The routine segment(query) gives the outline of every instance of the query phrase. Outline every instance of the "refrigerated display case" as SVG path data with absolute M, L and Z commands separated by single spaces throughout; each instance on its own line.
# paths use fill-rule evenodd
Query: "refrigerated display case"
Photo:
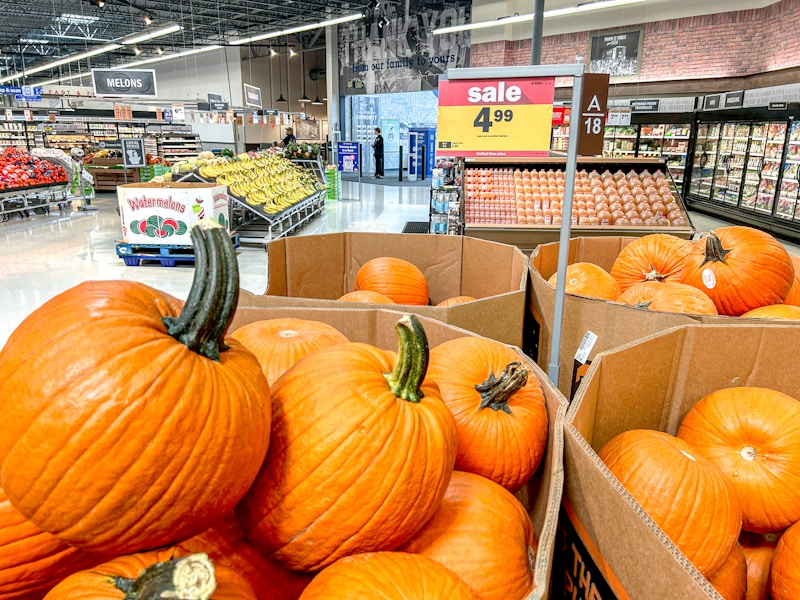
M 631 158 L 635 157 L 637 144 L 638 132 L 638 125 L 628 125 L 624 126 L 611 126 L 605 128 L 605 132 L 603 154 L 604 157 L 626 158 Z
M 684 197 L 688 207 L 726 220 L 759 228 L 787 239 L 800 240 L 800 214 L 796 213 L 798 176 L 797 169 L 800 160 L 800 134 L 794 119 L 800 115 L 797 110 L 771 111 L 764 109 L 743 109 L 698 114 L 697 133 L 689 182 L 689 193 Z

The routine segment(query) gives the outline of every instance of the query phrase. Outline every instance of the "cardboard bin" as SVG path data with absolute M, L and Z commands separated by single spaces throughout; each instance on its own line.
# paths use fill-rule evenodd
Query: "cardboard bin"
M 753 325 L 744 323 L 727 325 L 691 325 L 678 327 L 597 355 L 568 411 L 565 432 L 565 484 L 554 580 L 554 598 L 608 598 L 644 600 L 721 598 L 617 481 L 595 454 L 615 435 L 633 429 L 656 429 L 674 435 L 687 411 L 706 394 L 727 387 L 752 386 L 773 388 L 800 400 L 800 376 L 794 351 L 800 331 L 795 325 Z
M 441 321 L 517 347 L 522 346 L 528 264 L 527 257 L 516 247 L 480 240 L 455 236 L 350 232 L 285 238 L 268 243 L 268 282 L 266 295 L 256 295 L 243 291 L 240 297 L 240 306 L 272 306 L 378 308 L 387 305 L 338 302 L 338 298 L 353 290 L 357 272 L 362 265 L 372 258 L 390 256 L 407 260 L 420 268 L 428 281 L 431 305 L 455 296 L 470 295 L 478 300 L 448 308 L 403 305 L 402 309 Z
M 226 186 L 210 183 L 162 183 L 146 182 L 118 186 L 117 191 L 122 225 L 123 241 L 133 244 L 192 245 L 189 229 L 192 223 L 205 216 L 213 218 L 230 231 L 229 200 Z
M 533 563 L 535 589 L 525 600 L 541 600 L 547 598 L 550 588 L 556 531 L 563 484 L 563 428 L 567 402 L 533 361 L 518 350 L 521 360 L 525 362 L 532 376 L 537 377 L 543 389 L 549 422 L 547 448 L 538 471 L 525 487 L 516 494 L 528 512 L 538 540 L 538 548 Z M 321 321 L 335 327 L 352 341 L 369 343 L 381 348 L 397 351 L 397 339 L 394 325 L 404 313 L 392 310 L 329 308 L 285 308 L 277 307 L 265 308 L 243 307 L 239 306 L 229 332 L 248 323 L 264 319 L 291 317 Z M 445 341 L 474 334 L 462 329 L 420 316 L 420 321 L 426 332 L 431 348 Z

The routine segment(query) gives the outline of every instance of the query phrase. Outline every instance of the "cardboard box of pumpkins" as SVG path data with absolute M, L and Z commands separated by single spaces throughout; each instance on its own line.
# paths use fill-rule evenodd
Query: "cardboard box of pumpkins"
M 350 308 L 366 305 L 379 309 L 388 302 L 402 304 L 402 309 L 432 318 L 522 348 L 528 257 L 514 246 L 457 236 L 349 232 L 285 238 L 268 243 L 268 282 L 265 296 L 243 292 L 239 303 L 243 306 L 286 306 L 339 308 L 345 300 Z M 394 273 L 394 279 L 404 291 L 397 295 L 389 294 L 389 300 L 367 293 L 387 291 L 370 284 L 370 274 L 358 272 L 370 261 L 371 274 Z
M 596 356 L 568 412 L 565 433 L 565 485 L 558 552 L 553 579 L 561 589 L 554 589 L 554 597 L 652 600 L 721 598 L 728 600 L 769 597 L 778 600 L 800 597 L 797 566 L 800 556 L 800 442 L 800 382 L 796 354 L 798 329 L 787 324 L 682 325 Z
M 16 328 L 0 352 L 0 591 L 3 598 L 115 598 L 138 591 L 157 598 L 306 600 L 339 598 L 394 597 L 502 600 L 547 598 L 561 492 L 565 401 L 533 363 L 513 347 L 411 313 L 350 309 L 236 309 L 239 288 L 236 255 L 227 230 L 208 217 L 190 229 L 196 255 L 193 283 L 184 301 L 141 283 L 121 280 L 84 282 L 43 303 Z M 58 360 L 59 371 L 42 368 Z
M 559 356 L 560 369 L 558 387 L 570 399 L 587 367 L 574 359 L 587 331 L 597 335 L 587 355 L 587 365 L 599 353 L 675 326 L 697 323 L 730 323 L 742 318 L 800 319 L 800 257 L 791 257 L 777 240 L 767 233 L 746 227 L 724 227 L 690 242 L 669 234 L 653 234 L 642 237 L 591 237 L 570 239 L 562 337 Z M 538 246 L 531 256 L 529 310 L 540 325 L 538 363 L 544 367 L 549 363 L 555 300 L 555 275 L 557 270 L 559 242 Z

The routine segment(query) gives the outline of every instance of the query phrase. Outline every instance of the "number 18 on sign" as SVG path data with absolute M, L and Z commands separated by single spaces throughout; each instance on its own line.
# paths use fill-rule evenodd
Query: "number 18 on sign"
M 554 91 L 554 78 L 512 78 L 506 79 L 458 80 L 441 81 L 439 85 L 438 140 L 435 154 L 442 156 L 486 157 L 532 157 L 549 155 Z

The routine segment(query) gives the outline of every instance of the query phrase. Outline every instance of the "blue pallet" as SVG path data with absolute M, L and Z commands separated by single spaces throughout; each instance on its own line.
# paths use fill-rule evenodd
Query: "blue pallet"
M 194 249 L 192 245 L 148 244 L 133 244 L 121 242 L 116 244 L 116 253 L 124 262 L 126 266 L 140 266 L 142 261 L 155 261 L 166 267 L 175 267 L 179 262 L 190 263 L 195 262 Z M 232 240 L 236 248 L 240 246 L 239 234 L 232 234 Z

